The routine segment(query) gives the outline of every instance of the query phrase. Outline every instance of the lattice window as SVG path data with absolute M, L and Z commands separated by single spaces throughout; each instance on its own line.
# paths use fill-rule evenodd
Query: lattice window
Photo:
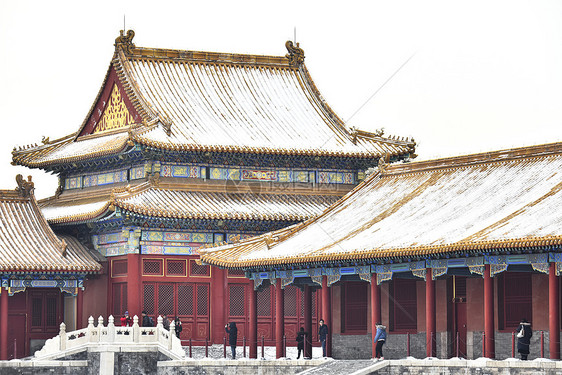
M 359 331 L 367 332 L 367 321 L 368 311 L 367 306 L 368 284 L 364 282 L 346 282 L 343 286 L 342 291 L 343 325 L 342 332 Z
M 455 294 L 455 298 L 466 298 L 467 294 L 466 293 L 466 277 L 456 276 L 455 275 L 454 281 L 455 291 L 454 289 Z
M 209 289 L 209 285 L 198 285 L 197 288 L 197 315 L 200 316 L 207 316 L 208 314 Z
M 193 303 L 194 288 L 192 284 L 178 284 L 178 315 L 183 316 L 191 316 L 194 314 Z
M 120 261 L 116 261 L 112 262 L 112 276 L 122 276 L 127 275 L 128 271 L 128 264 L 126 260 L 118 260 Z
M 146 310 L 147 314 L 150 315 L 154 315 L 155 297 L 155 285 L 153 284 L 144 284 L 143 287 L 143 304 L 144 308 L 142 309 Z
M 390 321 L 392 330 L 413 330 L 417 329 L 417 297 L 416 280 L 401 279 L 394 279 L 390 284 Z
M 33 298 L 32 301 L 32 326 L 37 327 L 43 326 L 42 325 L 42 312 L 43 308 L 42 303 L 42 298 Z
M 532 321 L 532 278 L 531 273 L 519 272 L 505 272 L 500 275 L 498 282 L 498 316 L 501 329 L 511 329 L 517 327 L 521 319 L 525 318 Z
M 127 310 L 127 283 L 117 283 L 113 285 L 113 312 L 114 316 L 121 315 Z
M 284 294 L 284 316 L 297 317 L 297 287 L 293 286 L 286 286 Z
M 183 260 L 167 260 L 167 274 L 170 275 L 177 275 L 182 276 L 186 275 L 186 262 Z
M 210 268 L 209 266 L 201 265 L 197 264 L 194 260 L 190 260 L 190 275 L 193 276 L 210 276 Z
M 257 292 L 257 312 L 258 316 L 271 316 L 271 293 L 272 287 L 268 287 L 261 290 Z
M 244 270 L 232 269 L 228 269 L 228 277 L 245 277 L 245 273 Z
M 174 296 L 175 298 L 174 289 L 174 284 L 158 284 L 158 314 L 163 315 L 165 314 L 170 316 L 174 314 Z
M 144 259 L 143 262 L 143 274 L 148 275 L 161 275 L 163 274 L 162 269 L 163 263 L 161 259 Z
M 121 305 L 121 285 L 119 284 L 113 284 L 113 315 L 115 316 L 123 314 L 124 311 L 120 311 L 122 310 Z
M 305 297 L 305 293 L 302 291 L 301 290 L 300 297 L 300 316 L 303 317 L 304 317 L 304 312 L 305 308 L 304 307 Z
M 311 306 L 312 316 L 316 316 L 317 300 L 317 291 L 315 290 L 313 291 L 312 292 L 312 302 Z
M 245 316 L 244 300 L 245 302 L 245 289 L 244 285 L 229 285 L 229 316 Z
M 46 307 L 45 316 L 46 326 L 57 326 L 57 298 L 55 297 L 47 297 L 46 302 Z
M 312 316 L 316 316 L 316 298 L 317 298 L 316 294 L 316 290 L 312 290 L 314 291 L 311 291 L 311 310 Z M 300 293 L 301 299 L 300 298 L 301 303 L 301 307 L 300 314 L 301 317 L 304 317 L 304 297 L 305 293 L 301 291 Z
M 123 283 L 122 286 L 121 297 L 122 295 L 121 305 L 122 313 L 123 313 L 128 310 L 128 306 L 127 302 L 128 296 L 128 287 L 126 283 Z

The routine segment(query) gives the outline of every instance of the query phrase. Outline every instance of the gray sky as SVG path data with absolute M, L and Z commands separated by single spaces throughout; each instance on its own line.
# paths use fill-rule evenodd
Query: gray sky
M 11 166 L 11 150 L 16 146 L 39 143 L 43 135 L 54 139 L 76 131 L 84 119 L 100 87 L 113 53 L 113 43 L 123 25 L 123 15 L 126 14 L 126 26 L 136 31 L 134 42 L 137 46 L 256 54 L 285 55 L 284 41 L 293 38 L 294 28 L 306 56 L 305 62 L 316 84 L 330 105 L 349 125 L 370 131 L 384 127 L 387 134 L 415 137 L 419 160 L 553 142 L 562 140 L 562 1 L 336 1 L 287 1 L 283 2 L 249 1 L 94 1 L 30 1 L 0 0 L 0 110 L 3 135 L 0 139 L 0 171 L 4 177 L 0 189 L 14 189 L 16 173 L 33 174 L 38 198 L 53 195 L 57 181 L 41 171 Z M 411 55 L 412 59 L 392 76 Z M 378 93 L 362 106 L 379 89 Z

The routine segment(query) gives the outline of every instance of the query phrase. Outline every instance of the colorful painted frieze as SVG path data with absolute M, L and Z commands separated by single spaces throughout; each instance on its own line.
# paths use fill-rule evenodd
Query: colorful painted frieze
M 65 179 L 65 189 L 67 190 L 74 189 L 78 189 L 82 188 L 82 177 L 80 176 L 76 177 L 70 177 Z
M 84 176 L 84 187 L 88 187 L 104 185 L 115 183 L 124 182 L 128 181 L 128 170 L 121 170 L 117 171 L 99 174 L 91 175 Z

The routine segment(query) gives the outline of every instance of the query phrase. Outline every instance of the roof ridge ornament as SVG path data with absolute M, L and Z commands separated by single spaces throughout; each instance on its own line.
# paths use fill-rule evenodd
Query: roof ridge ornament
M 292 41 L 288 40 L 285 44 L 286 47 L 289 53 L 285 57 L 289 60 L 289 64 L 292 66 L 296 66 L 297 67 L 303 64 L 304 62 L 305 57 L 303 49 L 299 48 L 299 44 L 297 41 L 296 46 L 295 46 Z
M 389 153 L 386 153 L 384 157 L 379 157 L 378 164 L 378 169 L 380 174 L 382 175 L 387 169 L 389 164 L 388 164 L 390 160 L 390 156 Z
M 134 30 L 128 30 L 126 35 L 124 35 L 124 30 L 120 30 L 120 36 L 115 39 L 115 45 L 116 49 L 120 47 L 122 47 L 123 51 L 127 54 L 129 55 L 133 53 L 133 48 L 134 50 L 135 46 L 132 42 L 133 38 L 134 38 L 135 34 Z
M 19 195 L 25 198 L 29 198 L 31 194 L 34 189 L 34 184 L 32 181 L 32 177 L 28 175 L 28 180 L 26 181 L 20 173 L 16 177 L 16 181 L 18 185 L 19 186 L 15 189 L 19 194 Z

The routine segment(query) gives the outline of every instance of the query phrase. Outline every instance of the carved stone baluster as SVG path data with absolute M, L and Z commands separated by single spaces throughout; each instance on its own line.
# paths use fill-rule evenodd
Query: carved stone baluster
M 96 334 L 97 331 L 96 330 L 94 326 L 94 320 L 93 316 L 90 316 L 88 319 L 88 324 L 87 331 L 88 341 L 90 342 L 99 341 L 99 339 Z
M 115 331 L 114 318 L 111 314 L 108 318 L 107 333 L 107 341 L 113 343 L 115 340 Z
M 59 334 L 60 342 L 60 350 L 62 351 L 66 350 L 67 342 L 66 326 L 64 322 L 63 321 L 60 325 L 60 330 Z
M 168 339 L 168 349 L 171 350 L 172 350 L 173 346 L 173 338 L 175 335 L 175 319 L 173 319 L 170 323 L 170 329 Z
M 136 314 L 133 318 L 133 342 L 139 342 L 140 340 L 140 328 L 138 322 L 139 320 L 137 315 Z

